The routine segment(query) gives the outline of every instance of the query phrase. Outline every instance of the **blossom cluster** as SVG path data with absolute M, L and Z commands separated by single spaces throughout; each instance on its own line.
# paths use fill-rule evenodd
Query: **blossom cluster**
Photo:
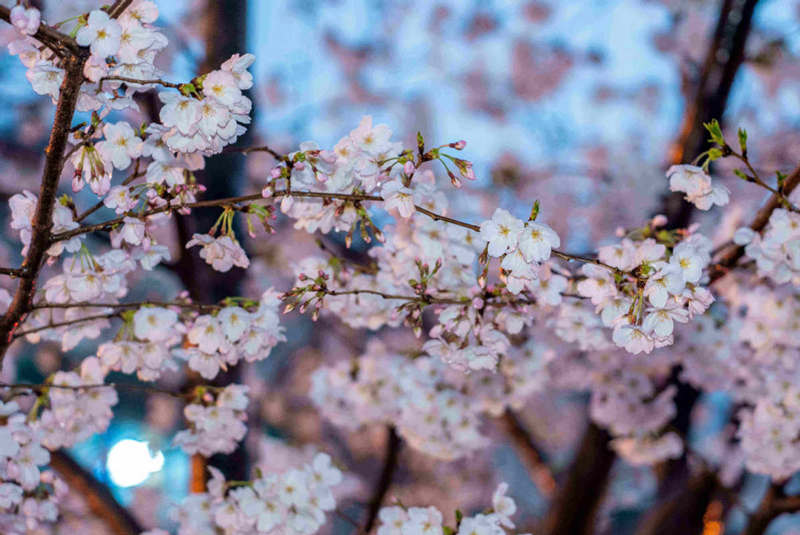
M 200 387 L 201 392 L 197 401 L 189 404 L 184 408 L 184 415 L 190 426 L 189 430 L 183 430 L 176 434 L 173 442 L 190 454 L 198 453 L 206 458 L 216 453 L 230 453 L 235 449 L 238 442 L 245 436 L 247 429 L 245 424 L 248 401 L 247 395 L 248 386 L 231 384 L 218 391 L 210 390 Z
M 537 277 L 536 269 L 539 264 L 549 259 L 552 250 L 560 246 L 560 238 L 549 226 L 530 220 L 524 223 L 504 209 L 497 208 L 490 220 L 483 222 L 480 227 L 480 236 L 487 244 L 487 251 L 489 256 L 502 259 L 501 266 L 507 274 L 506 286 L 512 294 L 518 294 Z
M 670 248 L 650 237 L 637 242 L 625 238 L 620 243 L 599 248 L 599 258 L 605 265 L 585 264 L 581 270 L 585 278 L 577 284 L 577 293 L 591 300 L 604 326 L 613 328 L 613 343 L 633 354 L 649 353 L 655 348 L 673 344 L 674 323 L 685 323 L 706 310 L 714 300 L 709 290 L 702 285 L 704 269 L 711 261 L 711 241 L 696 232 Z
M 457 525 L 455 529 L 445 525 L 443 516 L 440 510 L 433 506 L 425 507 L 412 507 L 394 506 L 382 508 L 379 513 L 380 524 L 377 531 L 377 535 L 404 535 L 419 534 L 442 535 L 446 533 L 454 533 L 458 535 L 505 535 L 507 531 L 515 527 L 510 517 L 518 510 L 513 499 L 506 495 L 508 488 L 507 483 L 502 483 L 497 488 L 492 497 L 492 506 L 488 510 L 472 516 L 457 517 Z
M 205 379 L 212 379 L 222 370 L 234 365 L 242 359 L 248 362 L 253 362 L 267 358 L 272 348 L 280 342 L 285 340 L 284 329 L 280 324 L 278 309 L 280 303 L 277 292 L 270 288 L 263 293 L 254 310 L 249 311 L 239 306 L 229 306 L 221 308 L 215 315 L 204 314 L 196 317 L 186 328 L 186 344 L 174 350 L 174 354 L 181 359 L 187 361 L 189 368 L 197 372 Z
M 26 338 L 35 344 L 41 340 L 60 341 L 63 350 L 73 349 L 82 339 L 96 339 L 111 322 L 103 315 L 111 312 L 110 308 L 99 306 L 66 306 L 78 303 L 104 303 L 114 304 L 128 293 L 127 276 L 137 269 L 137 257 L 140 265 L 147 263 L 149 258 L 115 248 L 100 255 L 90 255 L 86 249 L 82 249 L 75 255 L 62 260 L 61 273 L 49 277 L 34 297 L 37 308 L 25 318 L 23 330 L 30 331 Z M 86 317 L 94 319 L 83 321 Z
M 16 401 L 0 402 L 0 524 L 9 535 L 23 535 L 56 521 L 58 517 L 58 502 L 67 492 L 67 486 L 50 471 L 41 471 L 41 468 L 50 462 L 50 454 L 42 444 L 43 434 L 41 430 L 30 426 Z
M 39 198 L 29 191 L 25 190 L 21 193 L 15 194 L 8 200 L 11 213 L 10 227 L 19 232 L 20 240 L 23 244 L 21 254 L 26 255 L 31 240 L 36 207 Z M 52 232 L 57 233 L 72 230 L 80 225 L 74 221 L 72 212 L 63 202 L 57 202 L 53 211 Z M 64 251 L 73 253 L 79 251 L 83 236 L 76 236 L 66 241 L 60 241 L 49 247 L 47 253 L 52 256 L 59 256 Z
M 118 401 L 117 391 L 112 387 L 98 386 L 103 384 L 107 371 L 103 369 L 98 358 L 88 357 L 82 361 L 79 372 L 56 372 L 52 379 L 52 385 L 49 389 L 46 404 L 34 424 L 41 432 L 42 442 L 47 448 L 52 450 L 64 447 L 70 447 L 85 440 L 95 434 L 106 430 L 113 415 L 112 408 Z
M 693 204 L 700 210 L 709 210 L 714 204 L 723 206 L 729 204 L 730 192 L 724 184 L 713 183 L 711 178 L 703 168 L 692 165 L 673 165 L 668 169 L 667 174 L 671 191 L 685 193 L 685 200 Z
M 737 245 L 744 246 L 746 256 L 755 261 L 759 277 L 771 279 L 777 284 L 782 284 L 790 282 L 795 286 L 800 285 L 800 214 L 780 208 L 773 211 L 762 234 L 757 233 L 748 227 L 743 227 L 737 230 L 734 236 L 734 241 Z
M 102 108 L 113 109 L 135 106 L 132 99 L 137 89 L 128 85 L 124 91 L 118 91 L 120 83 L 111 84 L 115 90 L 111 91 L 100 82 L 104 77 L 113 76 L 131 77 L 146 79 L 157 77 L 159 73 L 153 63 L 156 54 L 167 45 L 167 39 L 151 25 L 159 15 L 156 5 L 148 0 L 135 0 L 118 19 L 113 19 L 104 11 L 98 9 L 79 19 L 75 38 L 78 44 L 90 47 L 91 55 L 85 65 L 83 74 L 91 83 L 84 84 L 76 107 L 81 111 L 94 111 Z M 42 16 L 32 8 L 16 11 L 14 26 L 19 30 L 21 38 L 9 44 L 9 52 L 18 56 L 28 70 L 26 76 L 35 92 L 41 95 L 49 95 L 55 104 L 58 97 L 58 91 L 65 74 L 56 55 L 32 37 Z
M 337 506 L 331 489 L 342 481 L 342 473 L 332 464 L 330 456 L 319 452 L 310 463 L 297 467 L 291 467 L 283 472 L 260 475 L 254 480 L 246 482 L 227 482 L 217 468 L 210 468 L 212 477 L 207 486 L 208 492 L 189 495 L 173 513 L 173 518 L 179 524 L 178 535 L 221 532 L 231 535 L 282 533 L 290 535 L 311 535 L 319 530 L 326 518 L 326 513 L 332 511 Z M 147 535 L 166 535 L 165 530 L 150 530 Z
M 481 414 L 500 415 L 507 406 L 520 407 L 536 392 L 542 391 L 547 377 L 545 367 L 554 356 L 552 350 L 545 346 L 533 343 L 512 352 L 503 361 L 497 374 L 485 371 L 465 374 L 448 366 L 439 359 L 422 356 L 413 359 L 392 353 L 382 344 L 376 341 L 371 343 L 366 353 L 353 362 L 341 361 L 333 365 L 319 368 L 313 374 L 310 396 L 324 416 L 335 424 L 352 430 L 368 424 L 385 423 L 394 425 L 400 435 L 414 448 L 439 459 L 456 459 L 486 446 L 488 442 L 480 430 Z
M 170 150 L 180 153 L 198 153 L 209 155 L 221 152 L 224 146 L 234 143 L 245 132 L 244 124 L 250 124 L 249 114 L 252 106 L 250 99 L 241 92 L 253 86 L 253 79 L 247 70 L 256 58 L 251 54 L 240 55 L 236 54 L 222 64 L 220 69 L 208 73 L 197 79 L 195 90 L 200 89 L 201 95 L 196 91 L 192 94 L 160 92 L 159 97 L 163 105 L 160 111 L 160 117 L 163 131 L 159 132 L 160 138 Z
M 289 154 L 285 163 L 273 169 L 271 175 L 272 181 L 263 191 L 263 197 L 272 197 L 277 182 L 283 178 L 296 190 L 330 193 L 355 193 L 368 194 L 378 190 L 381 184 L 390 180 L 390 176 L 383 171 L 381 162 L 396 158 L 400 153 L 402 145 L 391 140 L 391 131 L 387 125 L 372 125 L 372 117 L 366 116 L 359 126 L 338 142 L 332 150 L 320 150 L 315 143 L 302 143 L 298 152 Z M 281 201 L 281 210 L 295 220 L 295 227 L 310 232 L 350 231 L 363 216 L 355 205 L 345 201 L 296 198 L 287 194 Z M 402 173 L 402 167 L 393 167 L 395 173 Z

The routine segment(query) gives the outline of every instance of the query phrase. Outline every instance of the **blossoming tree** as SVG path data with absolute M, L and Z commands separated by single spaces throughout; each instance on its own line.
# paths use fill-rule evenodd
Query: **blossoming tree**
M 341 516 L 366 532 L 479 535 L 512 532 L 517 505 L 502 481 L 480 510 L 472 515 L 389 499 L 401 443 L 434 463 L 481 457 L 492 441 L 486 422 L 502 421 L 525 454 L 532 481 L 553 501 L 546 533 L 590 533 L 598 496 L 582 496 L 574 487 L 611 468 L 615 456 L 634 466 L 684 466 L 679 491 L 706 484 L 707 494 L 735 504 L 744 471 L 767 476 L 772 484 L 746 522 L 748 533 L 762 533 L 777 515 L 800 508 L 784 483 L 800 470 L 797 365 L 800 264 L 800 210 L 795 192 L 800 169 L 769 169 L 751 159 L 745 130 L 728 132 L 712 117 L 699 121 L 700 139 L 661 178 L 674 195 L 663 211 L 604 238 L 589 253 L 569 251 L 556 229 L 559 207 L 531 199 L 527 218 L 499 204 L 484 211 L 452 201 L 475 176 L 465 140 L 433 140 L 422 131 L 411 146 L 393 138 L 391 127 L 366 116 L 329 148 L 308 141 L 287 152 L 240 142 L 251 122 L 252 54 L 241 51 L 180 82 L 155 66 L 168 41 L 158 25 L 158 7 L 150 0 L 119 0 L 59 22 L 43 20 L 40 11 L 24 2 L 0 9 L 0 15 L 17 33 L 8 50 L 24 65 L 31 90 L 51 100 L 55 110 L 39 184 L 9 195 L 10 224 L 23 262 L 0 269 L 9 283 L 0 289 L 0 360 L 14 354 L 15 347 L 56 342 L 64 352 L 96 340 L 97 350 L 40 383 L 0 383 L 0 527 L 5 534 L 55 529 L 71 491 L 61 451 L 107 429 L 123 390 L 165 395 L 181 403 L 184 425 L 172 442 L 192 457 L 197 484 L 172 515 L 179 534 L 314 533 Z M 248 407 L 263 394 L 240 370 L 268 358 L 282 344 L 302 342 L 285 320 L 292 310 L 309 317 L 321 331 L 343 325 L 366 334 L 357 354 L 307 370 L 308 395 L 316 410 L 338 432 L 355 435 L 368 428 L 385 427 L 387 452 L 374 491 L 355 522 L 337 507 L 337 489 L 348 481 L 344 454 L 324 447 L 271 470 L 254 469 L 238 480 L 206 460 L 241 449 L 248 431 Z M 187 234 L 181 247 L 224 276 L 255 269 L 245 240 L 278 240 L 292 229 L 320 238 L 320 251 L 293 262 L 289 284 L 202 300 L 189 292 L 137 300 L 132 289 L 174 260 L 165 235 L 203 210 L 215 212 L 208 226 Z M 590 436 L 607 438 L 578 448 L 575 471 L 556 482 L 518 417 L 554 391 L 589 393 Z M 714 448 L 695 448 L 676 419 L 684 390 L 728 393 L 735 403 L 730 425 Z M 724 211 L 734 195 L 722 181 L 738 180 L 768 196 L 759 209 L 715 246 L 707 229 L 686 219 L 687 210 Z M 221 154 L 238 159 L 269 156 L 256 188 L 238 195 L 217 196 L 201 178 L 207 163 Z M 716 510 L 709 496 L 698 512 L 653 508 L 708 529 Z M 119 533 L 133 532 L 134 521 L 110 520 Z M 325 244 L 330 235 L 343 237 L 340 250 Z M 125 515 L 108 505 L 99 516 Z M 752 15 L 745 5 L 737 23 Z M 644 533 L 660 532 L 643 521 Z

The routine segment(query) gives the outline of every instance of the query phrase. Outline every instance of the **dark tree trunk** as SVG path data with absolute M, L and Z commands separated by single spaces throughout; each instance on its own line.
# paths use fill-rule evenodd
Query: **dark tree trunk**
M 246 52 L 247 0 L 228 0 L 224 2 L 208 0 L 203 24 L 206 44 L 206 57 L 197 72 L 201 74 L 215 70 L 233 54 Z M 200 258 L 196 249 L 184 250 L 175 267 L 178 274 L 193 299 L 205 303 L 214 302 L 239 293 L 245 270 L 235 267 L 227 273 L 216 272 Z M 244 157 L 239 153 L 222 153 L 205 159 L 205 169 L 196 173 L 198 181 L 206 187 L 205 198 L 222 198 L 241 195 L 244 182 Z M 193 457 L 191 485 L 193 491 L 201 490 L 208 475 L 205 466 L 210 465 L 220 469 L 229 480 L 246 480 L 250 478 L 248 456 L 243 440 L 231 455 L 213 455 L 207 462 L 201 457 Z M 219 208 L 194 209 L 190 217 L 177 216 L 176 224 L 181 244 L 185 244 L 195 232 L 203 233 L 209 230 L 221 213 Z M 213 382 L 219 386 L 241 381 L 240 364 L 217 376 Z M 234 226 L 238 238 L 244 247 L 244 237 L 238 224 Z M 246 144 L 250 136 L 246 133 L 238 142 Z
M 547 535 L 591 535 L 594 530 L 596 513 L 605 492 L 616 454 L 609 448 L 610 437 L 607 432 L 593 423 L 589 423 L 576 452 L 563 485 L 559 488 L 546 521 L 543 533 Z

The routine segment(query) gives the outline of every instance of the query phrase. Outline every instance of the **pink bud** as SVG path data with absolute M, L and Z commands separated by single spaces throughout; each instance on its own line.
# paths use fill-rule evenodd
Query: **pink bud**
M 408 161 L 404 164 L 403 169 L 404 173 L 408 176 L 412 175 L 414 173 L 415 169 L 413 162 L 409 161 Z
M 651 223 L 653 227 L 657 228 L 666 225 L 668 220 L 666 216 L 662 214 L 658 214 L 653 218 Z
M 277 179 L 281 177 L 282 173 L 282 169 L 280 166 L 276 166 L 271 169 L 270 174 L 273 179 Z
M 293 167 L 294 169 L 298 171 L 302 171 L 304 170 L 306 166 L 304 162 L 296 162 Z

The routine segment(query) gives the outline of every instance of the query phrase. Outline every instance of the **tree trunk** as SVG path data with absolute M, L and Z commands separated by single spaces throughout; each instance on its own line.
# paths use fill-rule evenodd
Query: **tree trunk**
M 549 535 L 590 535 L 594 530 L 596 513 L 608 483 L 610 474 L 616 456 L 609 446 L 610 436 L 606 431 L 590 422 L 580 442 L 564 483 L 556 495 L 542 533 Z
M 247 18 L 247 0 L 228 0 L 224 2 L 207 0 L 204 24 L 206 55 L 197 72 L 205 73 L 215 70 L 233 54 L 244 52 L 246 48 Z M 193 299 L 203 303 L 214 302 L 239 293 L 244 271 L 236 268 L 226 273 L 217 272 L 200 259 L 197 250 L 189 251 L 184 249 L 175 267 L 178 274 Z M 206 187 L 205 198 L 224 198 L 240 195 L 244 181 L 244 160 L 241 154 L 231 153 L 222 153 L 206 158 L 204 170 L 197 172 L 195 177 Z M 207 465 L 216 466 L 229 480 L 249 480 L 249 463 L 244 439 L 230 455 L 214 455 L 209 460 L 196 456 L 192 459 L 191 487 L 193 491 L 201 490 L 207 478 Z M 219 208 L 193 209 L 191 217 L 176 215 L 176 223 L 180 242 L 183 246 L 195 232 L 203 233 L 208 231 L 220 215 Z M 240 364 L 216 377 L 212 384 L 225 385 L 241 381 Z M 244 238 L 237 223 L 237 237 L 244 246 Z M 246 144 L 250 136 L 246 133 L 238 142 Z

